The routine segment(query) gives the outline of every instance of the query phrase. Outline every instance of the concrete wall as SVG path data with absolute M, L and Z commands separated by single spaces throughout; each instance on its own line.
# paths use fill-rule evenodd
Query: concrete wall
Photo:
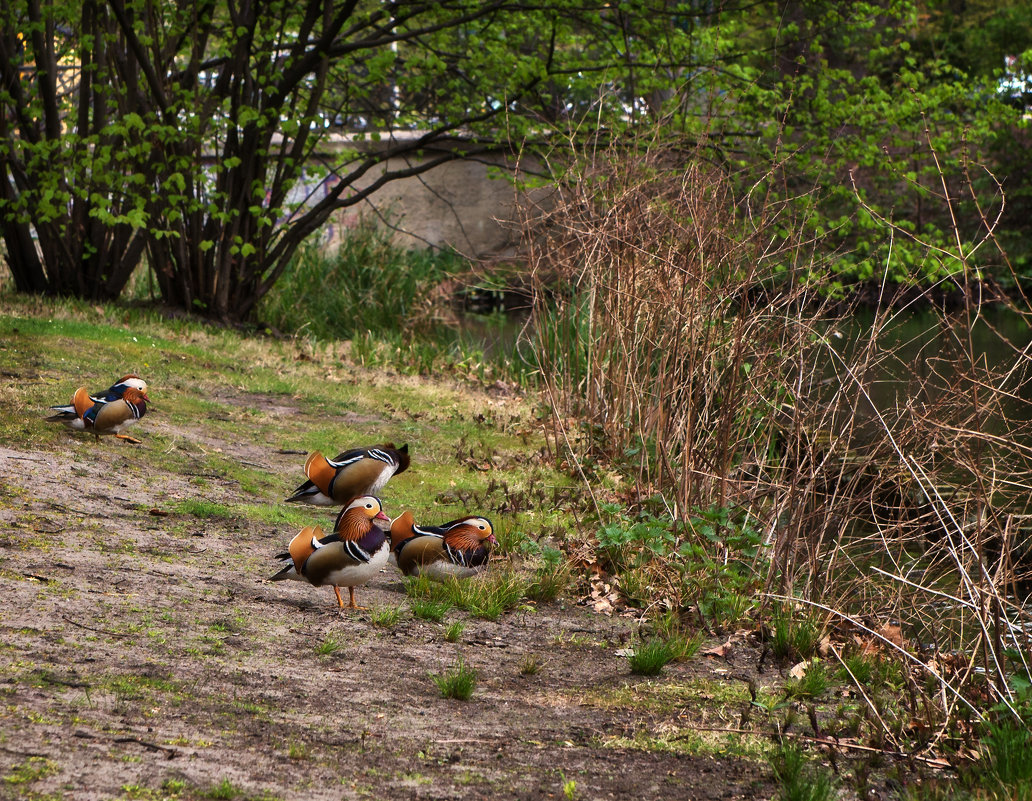
M 364 219 L 373 219 L 395 230 L 395 241 L 404 247 L 423 248 L 428 246 L 449 247 L 474 258 L 508 258 L 519 251 L 519 239 L 517 202 L 526 202 L 509 179 L 498 174 L 500 166 L 511 174 L 516 168 L 515 161 L 502 153 L 478 157 L 476 161 L 453 161 L 440 165 L 421 175 L 389 182 L 366 201 L 336 214 L 324 235 L 324 242 L 330 248 Z M 363 179 L 360 185 L 369 185 L 385 170 L 404 169 L 412 164 L 413 159 L 406 160 L 391 160 Z

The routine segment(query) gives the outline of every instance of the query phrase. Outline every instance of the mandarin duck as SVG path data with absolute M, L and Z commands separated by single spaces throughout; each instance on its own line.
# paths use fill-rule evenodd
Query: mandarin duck
M 106 390 L 89 396 L 90 400 L 94 403 L 107 403 L 122 399 L 127 388 L 133 388 L 145 393 L 148 387 L 146 381 L 134 374 L 129 374 L 124 376 Z M 73 399 L 72 404 L 53 406 L 49 408 L 55 413 L 45 419 L 50 422 L 61 422 L 73 430 L 83 430 L 85 426 L 83 418 L 77 415 Z
M 412 512 L 406 511 L 392 522 L 390 530 L 392 555 L 401 571 L 408 576 L 425 575 L 438 580 L 469 577 L 487 568 L 490 546 L 496 543 L 491 522 L 483 516 L 468 516 L 437 526 L 415 526 Z
M 306 461 L 304 471 L 309 480 L 299 486 L 285 502 L 301 502 L 320 506 L 347 505 L 357 497 L 377 494 L 391 477 L 407 469 L 410 463 L 407 444 L 395 449 L 393 442 L 381 445 L 345 451 L 331 461 L 317 451 L 311 454 Z
M 388 562 L 389 550 L 385 528 L 377 525 L 377 521 L 384 521 L 389 525 L 390 519 L 383 513 L 380 500 L 368 494 L 354 500 L 338 515 L 332 534 L 325 536 L 320 526 L 307 526 L 291 539 L 288 551 L 275 557 L 282 563 L 282 568 L 270 578 L 274 581 L 291 580 L 306 581 L 316 587 L 330 585 L 334 590 L 339 608 L 344 609 L 339 587 L 348 586 L 350 596 L 349 609 L 359 609 L 355 602 L 354 587 L 368 582 Z
M 108 402 L 95 402 L 84 387 L 80 387 L 72 398 L 77 418 L 82 421 L 82 429 L 93 432 L 98 441 L 101 435 L 114 435 L 118 438 L 138 444 L 142 441 L 121 433 L 122 429 L 136 422 L 145 415 L 148 398 L 146 393 L 133 387 L 126 388 L 121 399 Z

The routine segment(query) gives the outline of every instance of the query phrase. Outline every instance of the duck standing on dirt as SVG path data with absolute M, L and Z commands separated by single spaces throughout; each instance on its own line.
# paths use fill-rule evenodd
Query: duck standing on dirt
M 316 587 L 330 585 L 336 595 L 339 608 L 345 608 L 338 587 L 348 586 L 350 598 L 348 608 L 356 610 L 354 588 L 368 582 L 388 562 L 389 550 L 385 528 L 377 524 L 377 520 L 389 523 L 390 519 L 382 512 L 382 504 L 376 496 L 366 495 L 353 500 L 338 516 L 332 534 L 325 536 L 320 526 L 306 526 L 290 541 L 287 552 L 276 556 L 283 566 L 277 573 L 270 577 L 272 581 L 293 580 L 306 581 Z
M 438 580 L 469 577 L 487 568 L 491 546 L 496 543 L 491 522 L 483 516 L 468 516 L 437 526 L 415 526 L 412 512 L 406 511 L 392 522 L 390 531 L 392 555 L 401 571 L 408 576 L 424 575 Z
M 349 505 L 355 498 L 366 495 L 377 495 L 391 477 L 406 470 L 410 463 L 407 444 L 397 449 L 392 442 L 371 447 L 353 449 L 340 454 L 333 460 L 329 460 L 317 451 L 311 454 L 306 461 L 304 471 L 309 480 L 299 486 L 285 502 L 300 502 L 320 506 Z
M 126 388 L 121 399 L 108 402 L 94 402 L 85 387 L 80 387 L 72 398 L 77 418 L 82 421 L 82 429 L 93 432 L 98 442 L 101 435 L 114 435 L 118 438 L 137 444 L 141 441 L 122 433 L 123 429 L 139 421 L 146 413 L 149 398 L 146 393 L 133 387 Z
M 127 374 L 111 385 L 108 389 L 88 396 L 93 404 L 102 403 L 108 403 L 122 399 L 127 389 L 134 388 L 146 394 L 148 387 L 147 382 L 135 374 Z M 71 404 L 65 405 L 51 406 L 50 411 L 55 412 L 45 419 L 49 422 L 61 422 L 73 430 L 84 430 L 85 425 L 82 417 L 77 415 L 74 400 Z

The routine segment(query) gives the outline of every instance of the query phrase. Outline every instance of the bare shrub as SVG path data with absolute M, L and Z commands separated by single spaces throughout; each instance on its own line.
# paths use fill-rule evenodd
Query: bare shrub
M 600 519 L 610 507 L 664 509 L 674 536 L 659 567 L 636 560 L 635 577 L 663 572 L 653 583 L 685 606 L 698 602 L 684 587 L 685 543 L 708 549 L 719 561 L 737 558 L 719 537 L 704 537 L 694 521 L 699 509 L 723 508 L 763 532 L 765 546 L 753 565 L 763 571 L 767 599 L 807 605 L 854 642 L 894 652 L 912 669 L 913 708 L 933 702 L 931 730 L 962 708 L 980 718 L 979 693 L 1015 708 L 1019 700 L 1008 678 L 1027 669 L 1022 588 L 1029 577 L 1025 527 L 1032 476 L 1031 411 L 1023 393 L 1030 376 L 1028 348 L 993 324 L 969 257 L 976 244 L 958 240 L 957 253 L 929 253 L 949 262 L 952 286 L 932 288 L 890 305 L 884 286 L 873 307 L 858 315 L 853 305 L 837 300 L 802 222 L 792 216 L 803 204 L 779 200 L 768 190 L 776 170 L 743 191 L 699 149 L 688 152 L 654 144 L 588 154 L 557 188 L 550 205 L 527 214 L 529 261 L 535 285 L 534 353 L 549 402 L 557 457 L 570 460 L 592 490 Z M 919 307 L 937 314 L 937 331 L 915 341 L 899 341 L 888 334 Z M 594 466 L 601 462 L 622 468 L 627 484 L 606 490 Z M 978 326 L 988 326 L 998 339 L 988 354 L 973 341 Z M 991 243 L 993 222 L 986 214 L 981 238 Z M 959 306 L 935 304 L 954 289 Z

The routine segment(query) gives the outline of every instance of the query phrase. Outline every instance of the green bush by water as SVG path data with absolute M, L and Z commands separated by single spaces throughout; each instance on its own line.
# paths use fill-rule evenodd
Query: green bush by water
M 431 290 L 443 280 L 468 268 L 468 262 L 452 252 L 407 250 L 392 244 L 389 231 L 370 225 L 364 225 L 350 231 L 338 250 L 332 254 L 309 248 L 301 251 L 260 305 L 258 315 L 261 320 L 287 334 L 309 336 L 322 340 L 351 338 L 366 331 L 398 333 L 412 325 Z

